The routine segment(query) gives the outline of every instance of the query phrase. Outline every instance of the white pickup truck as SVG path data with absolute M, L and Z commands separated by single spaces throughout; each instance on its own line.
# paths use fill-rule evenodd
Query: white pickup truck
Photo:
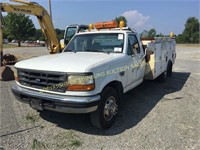
M 152 80 L 157 78 L 163 82 L 167 76 L 172 76 L 172 67 L 174 63 L 176 55 L 175 48 L 175 38 L 156 38 L 149 40 L 145 40 L 141 41 L 137 33 L 126 27 L 121 29 L 117 28 L 108 30 L 95 30 L 79 33 L 73 37 L 73 38 L 65 48 L 62 53 L 53 55 L 47 55 L 22 61 L 15 64 L 17 71 L 16 84 L 12 86 L 12 91 L 18 100 L 22 102 L 27 103 L 33 108 L 39 110 L 50 110 L 67 113 L 90 113 L 92 124 L 98 128 L 107 129 L 113 124 L 119 109 L 120 99 L 122 102 L 123 98 L 122 95 L 142 83 L 144 79 Z

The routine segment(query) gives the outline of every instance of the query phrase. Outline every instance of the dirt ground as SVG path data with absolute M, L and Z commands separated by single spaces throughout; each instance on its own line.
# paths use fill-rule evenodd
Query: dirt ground
M 159 83 L 154 81 L 146 81 L 136 88 L 127 93 L 124 97 L 122 105 L 118 116 L 114 125 L 108 130 L 103 131 L 95 128 L 91 125 L 88 114 L 81 115 L 67 114 L 46 111 L 40 113 L 30 108 L 29 105 L 18 102 L 10 90 L 15 81 L 4 82 L 0 81 L 0 130 L 0 150 L 27 150 L 36 149 L 59 150 L 74 149 L 115 150 L 119 149 L 136 150 L 146 149 L 151 150 L 161 149 L 178 150 L 200 150 L 200 100 L 199 96 L 200 88 L 200 47 L 181 46 L 177 46 L 177 58 L 173 70 L 173 76 L 163 83 Z M 17 48 L 7 49 L 3 52 L 14 54 L 20 59 L 24 59 L 41 55 L 49 54 L 45 48 L 37 47 Z

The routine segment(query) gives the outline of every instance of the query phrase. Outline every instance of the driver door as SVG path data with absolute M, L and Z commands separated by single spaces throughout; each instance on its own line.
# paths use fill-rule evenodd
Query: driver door
M 145 69 L 144 60 L 142 59 L 144 55 L 143 49 L 141 47 L 140 43 L 139 43 L 136 35 L 134 34 L 129 34 L 128 39 L 129 43 L 128 50 L 129 59 L 130 67 L 128 75 L 128 79 L 130 87 L 132 88 L 136 86 L 142 82 L 143 80 Z

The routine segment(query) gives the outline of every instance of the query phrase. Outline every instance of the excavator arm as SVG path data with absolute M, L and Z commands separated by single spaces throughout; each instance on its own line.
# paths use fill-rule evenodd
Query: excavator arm
M 0 3 L 1 9 L 2 12 L 6 12 L 17 13 L 33 15 L 37 17 L 39 23 L 42 30 L 42 31 L 47 39 L 48 47 L 50 49 L 50 53 L 52 54 L 61 52 L 60 51 L 60 47 L 59 40 L 58 40 L 56 32 L 55 32 L 53 24 L 50 16 L 46 10 L 40 5 L 38 3 L 26 1 L 24 0 L 10 0 L 10 1 L 18 3 L 20 3 L 20 5 L 18 4 Z

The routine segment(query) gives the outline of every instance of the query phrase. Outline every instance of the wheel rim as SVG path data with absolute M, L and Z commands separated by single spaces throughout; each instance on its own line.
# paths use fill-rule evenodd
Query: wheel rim
M 117 107 L 116 100 L 113 96 L 109 96 L 111 97 L 108 97 L 105 103 L 104 112 L 104 118 L 106 121 L 110 121 L 117 113 Z

